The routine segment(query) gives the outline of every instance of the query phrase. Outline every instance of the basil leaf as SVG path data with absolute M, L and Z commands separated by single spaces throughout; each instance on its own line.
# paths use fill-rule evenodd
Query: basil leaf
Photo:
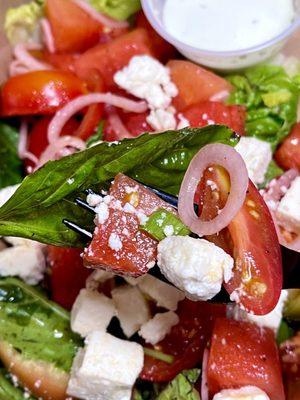
M 144 183 L 149 183 L 159 188 L 163 186 L 171 192 L 178 192 L 185 171 L 194 154 L 205 144 L 213 142 L 220 142 L 234 145 L 237 141 L 231 130 L 223 126 L 210 126 L 205 128 L 185 129 L 178 131 L 170 131 L 159 134 L 146 134 L 134 139 L 126 139 L 116 144 L 104 142 L 80 152 L 56 161 L 51 161 L 34 173 L 26 177 L 15 193 L 0 209 L 0 235 L 9 235 L 25 237 L 46 243 L 61 246 L 83 246 L 78 236 L 63 226 L 62 219 L 67 218 L 85 226 L 92 224 L 92 216 L 88 217 L 87 213 L 75 206 L 71 201 L 85 189 L 96 186 L 98 187 L 114 177 L 119 172 L 126 173 Z
M 155 400 L 200 400 L 200 396 L 196 389 L 193 387 L 195 383 L 199 377 L 200 373 L 200 369 L 195 369 L 188 371 L 184 371 L 175 377 L 159 395 Z
M 14 386 L 11 380 L 9 375 L 5 369 L 0 369 L 0 400 L 23 400 L 26 398 L 28 400 L 34 400 L 33 396 L 27 395 L 25 397 L 24 392 L 20 389 Z
M 276 341 L 278 345 L 278 346 L 282 343 L 287 340 L 294 335 L 294 332 L 292 328 L 290 328 L 286 321 L 282 320 L 281 321 L 276 337 Z
M 22 163 L 18 156 L 17 152 L 18 140 L 18 133 L 16 129 L 4 123 L 0 122 L 0 158 L 1 162 L 0 177 L 0 188 L 2 188 L 19 183 L 22 179 Z
M 40 360 L 45 361 L 64 371 L 69 372 L 75 355 L 78 348 L 82 345 L 80 337 L 73 333 L 70 328 L 69 313 L 56 304 L 50 301 L 38 291 L 15 278 L 0 279 L 0 339 L 10 344 L 21 353 L 24 358 L 32 360 Z
M 88 138 L 86 142 L 86 146 L 89 147 L 93 146 L 94 145 L 103 139 L 103 133 L 104 125 L 104 121 L 101 121 L 98 126 L 96 133 Z

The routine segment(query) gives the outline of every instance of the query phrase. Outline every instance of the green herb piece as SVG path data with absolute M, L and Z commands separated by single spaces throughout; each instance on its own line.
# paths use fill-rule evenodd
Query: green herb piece
M 234 85 L 234 89 L 228 100 L 228 104 L 236 104 L 245 105 L 247 109 L 246 129 L 247 135 L 256 137 L 262 140 L 269 141 L 274 149 L 288 134 L 292 126 L 296 121 L 297 117 L 297 108 L 299 96 L 299 86 L 295 78 L 291 78 L 282 67 L 270 65 L 259 65 L 250 68 L 245 71 L 243 75 L 231 75 L 226 78 Z
M 111 17 L 118 20 L 126 20 L 132 15 L 139 11 L 141 7 L 140 0 L 89 0 L 90 3 L 96 10 L 106 14 Z
M 82 239 L 75 233 L 65 227 L 61 222 L 65 218 L 75 221 L 84 227 L 93 226 L 93 216 L 86 213 L 73 203 L 74 198 L 87 188 L 102 185 L 120 172 L 125 173 L 143 183 L 177 194 L 186 169 L 195 153 L 206 144 L 219 142 L 234 146 L 238 140 L 231 130 L 223 126 L 210 126 L 205 128 L 185 129 L 178 131 L 170 131 L 154 135 L 146 134 L 134 139 L 125 139 L 117 144 L 104 142 L 72 155 L 56 161 L 50 161 L 40 169 L 25 178 L 21 185 L 11 198 L 0 209 L 0 235 L 7 236 L 19 236 L 32 239 L 49 244 L 70 247 L 83 245 Z
M 144 347 L 144 354 L 153 358 L 158 359 L 167 363 L 172 364 L 174 360 L 174 357 L 171 355 L 166 354 L 157 350 L 151 349 Z
M 194 385 L 198 379 L 200 374 L 200 369 L 192 369 L 194 370 L 184 371 L 175 377 L 159 395 L 155 400 L 200 400 L 200 396 L 198 392 L 194 387 Z
M 104 121 L 101 121 L 98 126 L 97 131 L 94 135 L 90 136 L 86 142 L 86 144 L 87 148 L 88 148 L 94 145 L 103 139 L 103 133 L 104 125 Z
M 0 279 L 0 339 L 12 345 L 25 359 L 45 361 L 52 364 L 59 369 L 69 373 L 75 355 L 82 342 L 78 335 L 74 334 L 70 328 L 69 313 L 55 303 L 50 301 L 38 291 L 15 278 Z
M 0 369 L 0 400 L 23 400 L 26 398 L 28 400 L 33 400 L 35 399 L 31 396 L 27 395 L 25 397 L 24 392 L 20 389 L 15 387 L 11 381 L 9 375 L 5 369 Z
M 290 328 L 286 321 L 282 320 L 279 327 L 276 337 L 277 344 L 279 345 L 293 336 L 294 332 L 293 333 L 293 329 Z
M 190 230 L 183 224 L 177 216 L 172 213 L 168 211 L 163 209 L 159 209 L 150 215 L 148 219 L 145 224 L 141 225 L 140 228 L 145 231 L 151 236 L 155 239 L 159 241 L 163 240 L 166 236 L 175 235 L 185 236 L 190 234 Z
M 0 189 L 8 186 L 16 184 L 21 182 L 22 178 L 22 163 L 18 156 L 17 152 L 18 140 L 19 136 L 16 129 L 4 123 L 0 122 L 0 158 L 1 162 L 0 177 Z
M 282 175 L 284 171 L 280 168 L 274 160 L 271 160 L 265 175 L 265 179 L 263 183 L 264 184 L 259 185 L 260 190 L 261 189 L 264 188 L 274 179 Z
M 300 289 L 289 289 L 288 292 L 288 298 L 286 302 L 284 307 L 283 314 L 284 318 L 291 320 L 300 321 Z

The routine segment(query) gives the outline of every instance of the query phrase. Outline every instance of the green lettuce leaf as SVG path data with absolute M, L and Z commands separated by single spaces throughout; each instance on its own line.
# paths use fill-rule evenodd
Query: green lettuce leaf
M 91 5 L 97 10 L 115 19 L 120 20 L 125 20 L 127 19 L 141 9 L 140 0 L 88 0 Z
M 289 289 L 288 292 L 288 298 L 285 304 L 283 312 L 283 316 L 287 319 L 289 320 L 300 321 L 300 289 Z
M 39 32 L 38 21 L 44 14 L 44 0 L 34 0 L 27 4 L 24 4 L 18 7 L 8 9 L 5 18 L 4 29 L 9 41 L 12 45 L 16 45 L 17 43 L 21 43 L 31 41 L 39 41 Z
M 50 301 L 40 292 L 29 286 L 17 279 L 13 278 L 0 279 L 0 339 L 10 344 L 21 353 L 25 359 L 45 361 L 52 364 L 59 369 L 69 373 L 75 355 L 78 349 L 81 345 L 81 339 L 71 331 L 70 326 L 69 313 L 56 304 Z
M 33 397 L 29 395 L 27 393 L 25 398 L 24 394 L 24 392 L 20 389 L 15 387 L 10 379 L 9 375 L 5 369 L 0 369 L 0 400 L 23 400 L 26 398 L 28 400 L 34 400 L 34 397 Z
M 0 158 L 1 162 L 0 177 L 0 189 L 8 186 L 16 184 L 21 182 L 22 178 L 22 163 L 18 156 L 17 152 L 18 138 L 18 133 L 16 129 L 4 123 L 0 122 Z
M 260 186 L 259 184 L 259 188 L 264 188 L 274 179 L 282 175 L 284 171 L 280 168 L 274 160 L 271 160 L 265 175 L 265 179 L 263 183 Z
M 200 400 L 200 395 L 194 387 L 195 382 L 198 380 L 200 373 L 200 369 L 192 369 L 194 370 L 184 371 L 175 377 L 159 395 L 155 400 Z
M 282 320 L 281 321 L 276 337 L 276 341 L 278 345 L 279 345 L 293 336 L 294 333 L 292 328 L 290 328 L 286 321 Z
M 231 94 L 228 101 L 229 104 L 236 104 L 245 105 L 247 109 L 246 131 L 248 136 L 255 136 L 262 140 L 269 141 L 274 149 L 289 133 L 292 125 L 296 122 L 297 114 L 297 108 L 299 96 L 299 86 L 293 78 L 289 77 L 283 68 L 279 66 L 269 65 L 260 65 L 247 69 L 243 75 L 229 75 L 227 78 L 235 88 Z
M 9 235 L 25 237 L 46 243 L 61 246 L 83 246 L 80 237 L 62 225 L 62 219 L 67 218 L 77 222 L 85 227 L 93 226 L 93 215 L 88 215 L 73 204 L 72 200 L 84 190 L 90 187 L 99 187 L 120 172 L 126 173 L 142 182 L 177 193 L 185 171 L 195 153 L 206 144 L 214 142 L 220 142 L 235 145 L 237 141 L 231 130 L 223 126 L 210 126 L 204 128 L 184 129 L 180 131 L 170 131 L 155 135 L 145 134 L 137 138 L 123 141 L 116 144 L 104 142 L 80 152 L 57 161 L 51 161 L 34 173 L 26 177 L 14 195 L 0 209 L 0 235 L 9 236 Z

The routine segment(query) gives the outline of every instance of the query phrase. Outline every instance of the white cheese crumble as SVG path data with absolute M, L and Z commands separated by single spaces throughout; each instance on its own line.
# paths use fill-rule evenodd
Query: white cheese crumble
M 122 247 L 122 242 L 120 238 L 116 233 L 112 233 L 109 238 L 108 244 L 111 249 L 115 251 L 117 251 L 121 250 L 123 246 Z
M 131 396 L 132 388 L 143 367 L 144 356 L 143 347 L 137 343 L 121 340 L 107 333 L 100 331 L 94 331 L 87 337 L 84 348 L 79 350 L 74 360 L 67 390 L 67 394 L 83 400 L 130 400 Z
M 220 248 L 204 239 L 197 239 L 186 236 L 170 236 L 161 241 L 158 246 L 158 264 L 161 271 L 172 284 L 184 291 L 187 297 L 193 300 L 205 300 L 210 299 L 216 295 L 221 289 L 222 281 L 228 282 L 232 275 L 232 270 L 234 263 L 233 259 Z
M 177 122 L 175 116 L 175 111 L 173 107 L 169 107 L 166 109 L 161 109 L 151 110 L 150 114 L 146 117 L 146 120 L 151 127 L 156 131 L 176 130 Z
M 166 225 L 164 228 L 163 233 L 164 231 L 165 236 L 172 236 L 174 233 L 174 227 L 171 225 Z
M 120 322 L 121 327 L 123 331 L 127 337 L 131 337 L 135 333 L 136 333 L 143 324 L 150 319 L 150 314 L 149 307 L 146 300 L 140 291 L 137 287 L 133 287 L 129 285 L 124 285 L 114 289 L 111 293 L 117 312 L 117 316 Z
M 82 289 L 76 299 L 71 311 L 71 327 L 74 332 L 79 333 L 83 337 L 96 330 L 105 331 L 116 312 L 114 304 L 112 300 L 104 295 L 95 291 L 90 291 L 86 289 Z
M 214 395 L 213 400 L 270 400 L 269 396 L 263 391 L 260 388 L 252 386 L 244 386 L 244 387 L 237 389 L 226 389 Z
M 284 196 L 281 200 L 277 209 L 276 214 L 278 221 L 282 224 L 284 228 L 291 232 L 295 233 L 300 234 L 300 176 L 294 180 Z
M 92 207 L 95 207 L 103 201 L 102 196 L 101 196 L 97 194 L 88 194 L 86 200 L 88 204 Z
M 179 113 L 177 116 L 179 121 L 177 127 L 177 129 L 182 129 L 190 126 L 190 122 L 186 119 L 182 113 Z
M 147 343 L 154 345 L 164 339 L 167 334 L 171 331 L 171 328 L 179 323 L 179 317 L 172 311 L 162 313 L 158 313 L 150 320 L 142 325 L 139 334 Z
M 95 209 L 96 217 L 96 224 L 104 224 L 107 219 L 109 218 L 109 209 L 107 204 L 104 201 L 97 205 Z
M 270 143 L 260 140 L 254 137 L 241 137 L 239 143 L 235 146 L 235 150 L 241 155 L 247 167 L 248 173 L 251 180 L 256 184 L 260 184 L 264 182 L 266 173 L 271 160 L 272 160 L 272 151 Z

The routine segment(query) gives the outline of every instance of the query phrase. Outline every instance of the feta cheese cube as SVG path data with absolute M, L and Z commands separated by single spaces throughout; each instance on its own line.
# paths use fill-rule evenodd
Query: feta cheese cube
M 117 316 L 120 322 L 121 327 L 123 331 L 127 337 L 131 337 L 135 333 L 136 333 L 143 324 L 150 319 L 150 314 L 148 305 L 146 300 L 138 288 L 127 285 L 123 285 L 114 289 L 111 294 L 117 311 Z
M 269 396 L 263 391 L 260 388 L 252 386 L 245 386 L 238 389 L 225 389 L 218 393 L 214 395 L 213 400 L 270 400 Z
M 270 143 L 257 139 L 254 137 L 242 137 L 238 143 L 235 148 L 243 158 L 247 168 L 250 179 L 256 184 L 260 184 L 264 182 L 266 173 L 269 165 L 272 158 L 272 151 Z
M 171 331 L 171 328 L 179 323 L 179 317 L 172 311 L 168 311 L 170 312 L 160 313 L 156 314 L 153 318 L 144 324 L 142 326 L 138 334 L 148 343 L 152 343 L 150 344 L 154 345 L 164 339 L 167 334 Z
M 143 277 L 143 278 L 138 285 L 141 291 L 147 295 L 157 303 L 157 305 L 171 311 L 175 311 L 177 308 L 178 302 L 184 299 L 185 297 L 184 293 L 176 288 L 148 274 Z
M 281 200 L 277 209 L 276 214 L 278 220 L 288 231 L 300 234 L 300 176 L 294 180 L 284 196 Z
M 187 297 L 193 300 L 203 300 L 212 299 L 221 289 L 222 281 L 228 282 L 232 275 L 232 270 L 234 263 L 232 257 L 219 247 L 208 241 L 203 239 L 197 239 L 186 236 L 170 236 L 161 241 L 158 246 L 158 265 L 161 271 L 172 284 L 184 291 Z
M 74 332 L 79 333 L 83 337 L 96 330 L 105 331 L 116 312 L 114 304 L 112 300 L 104 295 L 95 291 L 91 291 L 84 289 L 82 289 L 76 299 L 71 311 L 71 327 Z
M 68 395 L 85 400 L 130 400 L 132 388 L 143 367 L 144 354 L 142 346 L 137 343 L 121 340 L 103 331 L 94 331 L 87 337 L 84 349 L 80 349 L 75 358 L 73 364 L 67 391 Z
M 31 285 L 34 285 L 40 282 L 43 278 L 46 266 L 45 259 L 42 247 L 33 245 L 34 246 L 17 246 L 4 249 L 0 253 L 0 276 L 15 276 L 19 277 L 27 283 Z

